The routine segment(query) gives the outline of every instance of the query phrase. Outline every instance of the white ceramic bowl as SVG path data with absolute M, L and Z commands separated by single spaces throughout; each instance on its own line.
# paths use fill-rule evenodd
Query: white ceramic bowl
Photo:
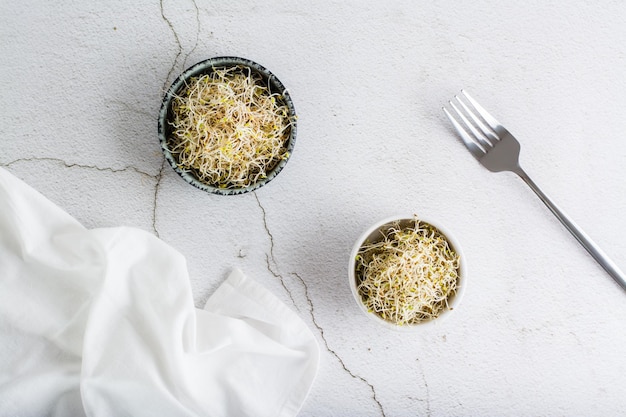
M 423 329 L 437 324 L 450 315 L 456 309 L 463 297 L 466 286 L 467 278 L 467 263 L 462 252 L 461 246 L 456 238 L 444 226 L 425 218 L 419 217 L 419 220 L 436 228 L 441 234 L 445 236 L 451 246 L 460 257 L 458 288 L 456 292 L 448 301 L 450 309 L 445 309 L 437 318 L 412 325 L 397 325 L 390 321 L 384 319 L 376 313 L 369 312 L 363 303 L 357 289 L 356 262 L 356 258 L 360 249 L 366 241 L 374 241 L 381 238 L 379 231 L 386 229 L 394 222 L 400 222 L 400 226 L 414 222 L 414 216 L 397 216 L 384 219 L 373 225 L 364 232 L 356 242 L 350 255 L 349 266 L 349 282 L 352 293 L 357 304 L 363 313 L 376 322 L 388 328 L 401 331 L 414 331 L 418 329 Z

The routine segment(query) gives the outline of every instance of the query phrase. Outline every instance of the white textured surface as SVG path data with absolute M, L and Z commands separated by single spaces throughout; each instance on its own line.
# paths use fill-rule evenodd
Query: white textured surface
M 161 0 L 88 2 L 31 0 L 23 2 L 0 2 L 0 121 L 2 132 L 0 163 L 90 227 L 129 225 L 152 231 L 187 256 L 196 304 L 201 305 L 233 267 L 239 267 L 293 307 L 317 334 L 323 350 L 321 370 L 301 416 L 524 415 L 616 415 L 626 413 L 626 295 L 575 241 L 520 180 L 511 174 L 492 174 L 477 164 L 456 138 L 440 108 L 459 88 L 466 88 L 522 141 L 522 164 L 533 179 L 601 245 L 622 268 L 626 268 L 626 158 L 625 5 L 621 1 L 556 3 L 476 1 L 465 5 L 452 1 L 428 2 L 179 1 Z M 156 133 L 156 118 L 163 90 L 182 69 L 204 58 L 233 54 L 255 60 L 275 73 L 290 90 L 299 114 L 298 139 L 292 159 L 276 180 L 252 194 L 230 197 L 207 195 L 185 184 L 169 167 L 163 168 Z M 346 268 L 350 247 L 361 232 L 381 217 L 413 211 L 446 224 L 462 242 L 472 275 L 462 305 L 451 318 L 425 333 L 407 334 L 383 330 L 361 315 L 350 294 Z

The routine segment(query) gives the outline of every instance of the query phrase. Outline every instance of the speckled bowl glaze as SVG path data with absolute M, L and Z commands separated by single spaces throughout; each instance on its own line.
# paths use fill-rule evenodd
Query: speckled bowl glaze
M 289 115 L 293 120 L 286 146 L 288 152 L 291 156 L 295 145 L 297 128 L 295 118 L 296 112 L 291 98 L 285 87 L 275 75 L 262 66 L 248 59 L 237 57 L 215 57 L 200 62 L 188 68 L 175 80 L 165 94 L 160 110 L 158 124 L 158 134 L 162 150 L 165 158 L 174 170 L 187 182 L 197 188 L 213 194 L 226 195 L 234 195 L 246 193 L 256 190 L 269 182 L 277 176 L 288 162 L 289 158 L 279 161 L 275 167 L 267 173 L 267 177 L 247 187 L 239 188 L 221 188 L 202 182 L 190 171 L 180 169 L 174 156 L 168 148 L 167 141 L 171 128 L 168 122 L 172 114 L 172 102 L 175 96 L 184 90 L 189 79 L 195 77 L 210 73 L 217 69 L 222 69 L 237 66 L 249 67 L 252 71 L 258 73 L 269 87 L 271 92 L 282 94 L 282 103 L 288 107 Z
M 437 324 L 450 315 L 456 309 L 464 295 L 467 279 L 467 264 L 459 243 L 455 237 L 445 228 L 439 224 L 419 216 L 419 220 L 432 226 L 438 230 L 448 241 L 450 245 L 460 257 L 459 274 L 458 282 L 459 286 L 456 293 L 448 300 L 450 309 L 445 309 L 437 318 L 416 324 L 399 326 L 390 321 L 384 319 L 376 313 L 368 312 L 367 308 L 364 304 L 358 291 L 358 278 L 356 274 L 356 257 L 361 247 L 367 242 L 374 242 L 380 240 L 382 236 L 381 231 L 387 230 L 394 222 L 399 222 L 400 227 L 406 227 L 414 224 L 414 216 L 394 216 L 381 220 L 363 232 L 356 242 L 350 255 L 349 266 L 349 284 L 355 300 L 361 311 L 374 321 L 390 329 L 409 332 L 418 330 L 422 330 Z

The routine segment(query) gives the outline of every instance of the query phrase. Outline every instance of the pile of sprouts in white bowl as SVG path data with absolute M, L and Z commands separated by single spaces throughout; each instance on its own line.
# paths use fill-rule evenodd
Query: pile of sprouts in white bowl
M 447 237 L 439 229 L 415 217 L 411 219 L 397 220 L 382 224 L 360 244 L 353 260 L 353 290 L 367 312 L 372 313 L 385 321 L 397 326 L 415 325 L 433 320 L 452 308 L 451 302 L 459 290 L 461 263 L 460 255 Z

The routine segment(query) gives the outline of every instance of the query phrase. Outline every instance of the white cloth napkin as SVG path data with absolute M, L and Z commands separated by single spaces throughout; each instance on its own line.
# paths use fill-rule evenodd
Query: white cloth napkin
M 0 416 L 230 416 L 296 416 L 309 391 L 318 369 L 319 350 L 315 337 L 299 318 L 266 289 L 236 270 L 217 290 L 201 310 L 194 307 L 185 260 L 177 251 L 149 233 L 126 227 L 88 230 L 50 201 L 5 170 L 0 169 Z

